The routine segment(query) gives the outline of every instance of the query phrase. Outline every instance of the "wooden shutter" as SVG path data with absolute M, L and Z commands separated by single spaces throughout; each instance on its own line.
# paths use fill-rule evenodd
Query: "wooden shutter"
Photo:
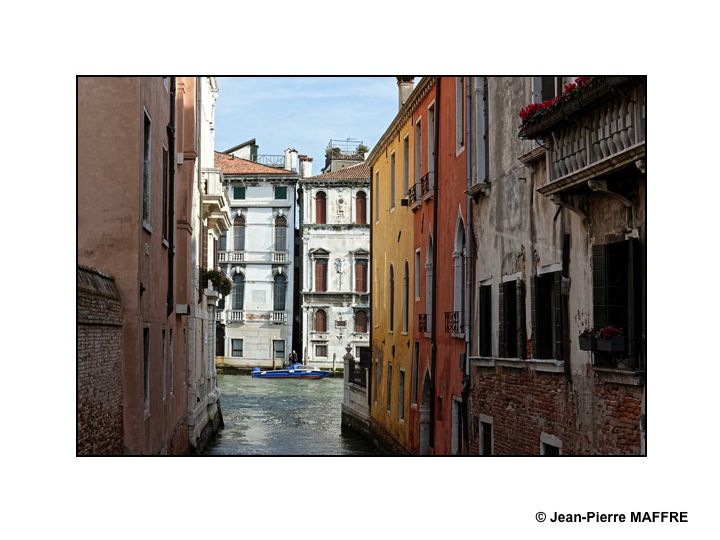
M 481 286 L 479 292 L 479 315 L 478 319 L 479 329 L 479 355 L 486 357 L 492 356 L 491 345 L 491 286 Z
M 531 322 L 532 358 L 538 358 L 540 337 L 538 334 L 539 330 L 538 318 L 539 314 L 538 303 L 539 302 L 538 295 L 538 288 L 542 286 L 540 282 L 540 277 L 536 275 L 531 278 L 530 285 L 531 317 Z
M 287 251 L 287 226 L 283 224 L 279 225 L 276 225 L 275 232 L 276 241 L 275 244 L 275 250 L 280 252 Z
M 526 342 L 526 334 L 525 299 L 525 285 L 523 280 L 516 280 L 516 311 L 518 348 L 517 353 L 517 358 L 526 358 L 527 347 Z
M 506 319 L 507 315 L 505 311 L 504 290 L 504 283 L 499 283 L 499 302 L 498 317 L 499 323 L 498 328 L 499 346 L 498 355 L 501 357 L 507 357 L 506 325 Z
M 554 332 L 553 333 L 553 340 L 554 344 L 553 351 L 554 358 L 558 360 L 564 360 L 563 347 L 563 343 L 565 339 L 563 322 L 562 305 L 562 276 L 561 272 L 556 272 L 553 276 L 552 304 Z
M 326 224 L 326 198 L 325 193 L 319 192 L 316 197 L 316 224 Z
M 315 261 L 315 290 L 318 292 L 326 292 L 326 275 L 327 261 L 323 259 Z
M 358 192 L 356 199 L 356 224 L 366 224 L 366 196 L 364 192 Z
M 327 332 L 327 327 L 326 312 L 323 310 L 317 310 L 316 313 L 316 328 L 315 328 L 317 332 Z

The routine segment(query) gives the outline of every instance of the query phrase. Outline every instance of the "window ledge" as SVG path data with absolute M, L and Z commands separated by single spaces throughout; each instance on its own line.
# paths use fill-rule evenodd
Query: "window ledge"
M 492 357 L 470 357 L 471 364 L 480 367 L 490 367 L 494 368 L 496 364 L 496 359 Z
M 500 358 L 491 358 L 478 357 L 470 359 L 477 365 L 481 367 L 491 367 L 495 365 L 502 367 L 514 368 L 521 369 L 526 367 L 534 371 L 553 373 L 564 373 L 564 362 L 559 360 L 549 359 L 540 359 Z
M 640 371 L 620 369 L 593 366 L 594 373 L 597 374 L 599 379 L 603 382 L 632 386 L 643 386 L 644 372 Z

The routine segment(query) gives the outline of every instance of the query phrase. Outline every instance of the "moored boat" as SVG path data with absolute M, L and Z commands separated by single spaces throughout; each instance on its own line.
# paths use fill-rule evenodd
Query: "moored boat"
M 322 370 L 316 367 L 295 363 L 297 364 L 291 364 L 287 369 L 265 370 L 260 370 L 260 368 L 254 368 L 251 372 L 251 377 L 264 378 L 289 378 L 312 379 L 319 379 L 324 378 L 330 375 L 329 371 Z

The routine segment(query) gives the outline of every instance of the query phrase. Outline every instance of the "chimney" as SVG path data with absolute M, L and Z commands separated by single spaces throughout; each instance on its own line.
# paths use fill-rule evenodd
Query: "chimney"
M 287 148 L 284 153 L 284 169 L 290 171 L 297 171 L 297 164 L 298 152 L 292 148 Z
M 312 164 L 313 158 L 305 155 L 301 155 L 298 157 L 300 165 L 300 169 L 299 173 L 301 178 L 307 178 L 312 176 Z
M 414 84 L 413 85 L 414 77 L 406 76 L 396 76 L 399 92 L 399 110 L 407 100 L 413 90 Z

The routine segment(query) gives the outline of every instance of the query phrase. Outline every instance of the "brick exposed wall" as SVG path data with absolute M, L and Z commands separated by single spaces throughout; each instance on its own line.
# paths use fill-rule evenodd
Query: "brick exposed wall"
M 582 377 L 575 375 L 573 381 L 567 382 L 564 374 L 535 371 L 526 366 L 517 368 L 472 366 L 471 422 L 477 424 L 477 418 L 481 414 L 492 417 L 493 455 L 539 455 L 541 432 L 558 437 L 562 442 L 562 455 L 611 455 L 640 453 L 640 431 L 641 387 L 601 381 L 597 376 Z M 471 454 L 478 455 L 479 443 L 477 425 L 473 425 L 471 431 Z
M 78 266 L 77 275 L 77 455 L 121 455 L 123 451 L 122 368 L 122 333 L 121 302 L 113 279 L 90 268 Z

